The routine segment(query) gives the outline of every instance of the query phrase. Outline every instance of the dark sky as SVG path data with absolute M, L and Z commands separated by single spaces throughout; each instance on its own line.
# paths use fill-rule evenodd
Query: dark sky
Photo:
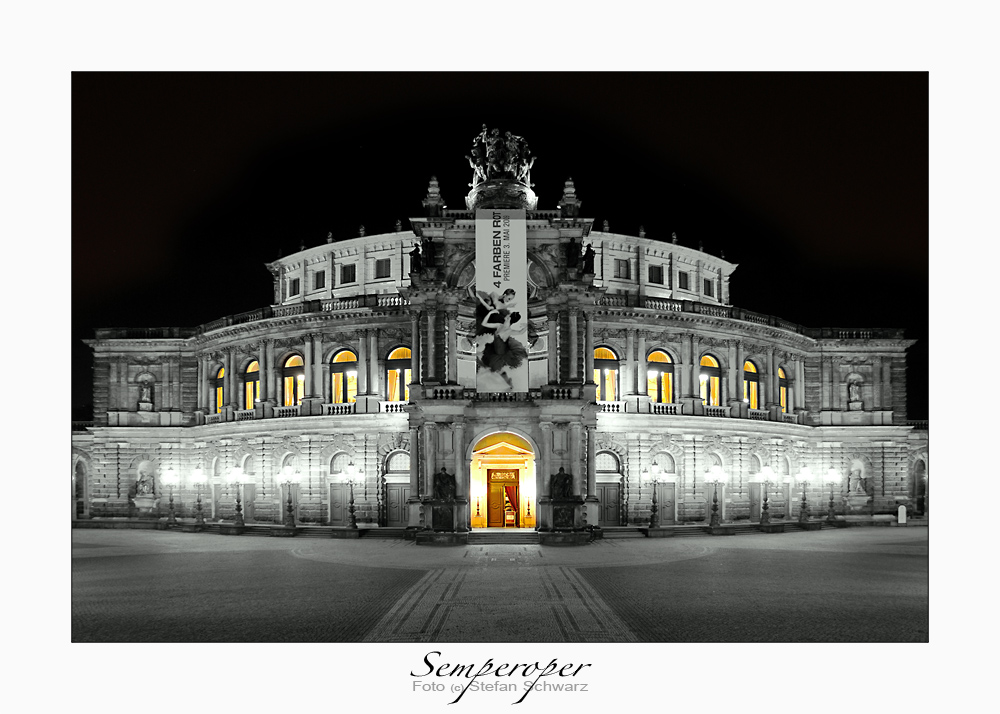
M 471 172 L 464 158 L 482 124 L 525 136 L 537 158 L 532 174 L 541 209 L 554 209 L 566 178 L 573 177 L 585 216 L 610 222 L 611 231 L 635 235 L 642 224 L 650 237 L 668 240 L 675 230 L 681 244 L 705 249 L 740 264 L 730 282 L 733 304 L 811 326 L 904 327 L 920 344 L 911 351 L 911 374 L 927 370 L 928 236 L 928 79 L 926 73 L 764 74 L 601 73 L 463 74 L 128 74 L 74 73 L 72 80 L 72 312 L 75 409 L 90 403 L 90 352 L 80 341 L 102 326 L 192 326 L 271 303 L 272 287 L 264 262 L 327 239 L 354 236 L 362 223 L 370 234 L 391 230 L 395 221 L 419 216 L 429 177 L 436 174 L 449 207 L 462 208 Z M 909 418 L 926 418 L 927 402 L 921 390 L 911 390 Z

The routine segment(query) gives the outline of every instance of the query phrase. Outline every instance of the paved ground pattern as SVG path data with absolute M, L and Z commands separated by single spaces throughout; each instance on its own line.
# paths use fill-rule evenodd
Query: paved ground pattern
M 73 530 L 73 641 L 573 642 L 928 641 L 928 529 L 856 528 L 843 530 L 729 537 L 606 540 L 581 547 L 545 547 L 534 545 L 416 546 L 413 542 L 390 540 L 285 539 L 153 531 Z

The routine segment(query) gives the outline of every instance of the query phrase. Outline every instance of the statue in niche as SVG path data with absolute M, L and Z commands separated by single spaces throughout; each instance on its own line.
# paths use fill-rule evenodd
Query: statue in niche
M 853 483 L 853 489 L 851 489 L 851 493 L 856 494 L 865 494 L 866 492 L 862 470 L 859 465 L 854 465 L 851 470 L 849 478 L 849 483 Z
M 588 244 L 583 257 L 583 274 L 594 274 L 595 251 L 593 249 L 592 244 Z
M 853 381 L 848 383 L 848 393 L 849 401 L 856 402 L 861 400 L 860 387 L 860 383 Z
M 151 386 L 147 383 L 140 383 L 140 401 L 145 402 L 151 402 Z
M 456 485 L 454 476 L 448 473 L 445 467 L 442 467 L 441 471 L 435 474 L 434 481 L 433 495 L 435 500 L 448 501 L 454 501 L 456 496 Z
M 419 244 L 415 244 L 412 251 L 409 253 L 410 259 L 410 274 L 420 273 L 422 266 L 422 260 L 420 248 Z
M 155 489 L 155 483 L 153 466 L 148 462 L 143 462 L 139 467 L 137 472 L 136 491 L 136 496 L 149 495 L 154 495 Z
M 581 254 L 579 245 L 574 238 L 571 238 L 569 243 L 565 245 L 566 257 L 566 263 L 568 268 L 575 268 L 579 265 Z
M 552 499 L 568 499 L 573 497 L 573 492 L 572 475 L 565 472 L 564 467 L 560 467 L 557 474 L 552 475 L 550 490 Z

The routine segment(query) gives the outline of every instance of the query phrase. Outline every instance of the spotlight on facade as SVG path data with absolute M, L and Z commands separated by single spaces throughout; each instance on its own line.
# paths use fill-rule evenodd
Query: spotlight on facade
M 713 497 L 712 510 L 710 522 L 710 527 L 715 528 L 720 525 L 720 521 L 718 505 L 718 485 L 727 483 L 728 477 L 719 465 L 714 465 L 705 475 L 706 482 L 713 484 Z
M 177 524 L 174 507 L 173 494 L 173 489 L 179 482 L 179 476 L 173 468 L 167 468 L 162 477 L 162 482 L 167 485 L 169 493 L 167 527 L 175 527 Z

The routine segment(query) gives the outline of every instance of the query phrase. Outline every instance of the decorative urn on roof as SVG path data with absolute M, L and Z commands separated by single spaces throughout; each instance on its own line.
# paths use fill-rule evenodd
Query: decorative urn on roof
M 532 190 L 530 171 L 535 159 L 530 153 L 527 143 L 523 138 L 507 132 L 501 137 L 499 129 L 488 130 L 484 124 L 482 132 L 474 138 L 471 154 L 467 158 L 474 172 L 471 190 L 465 199 L 469 211 L 485 208 L 509 208 L 534 210 L 537 205 L 537 197 Z

